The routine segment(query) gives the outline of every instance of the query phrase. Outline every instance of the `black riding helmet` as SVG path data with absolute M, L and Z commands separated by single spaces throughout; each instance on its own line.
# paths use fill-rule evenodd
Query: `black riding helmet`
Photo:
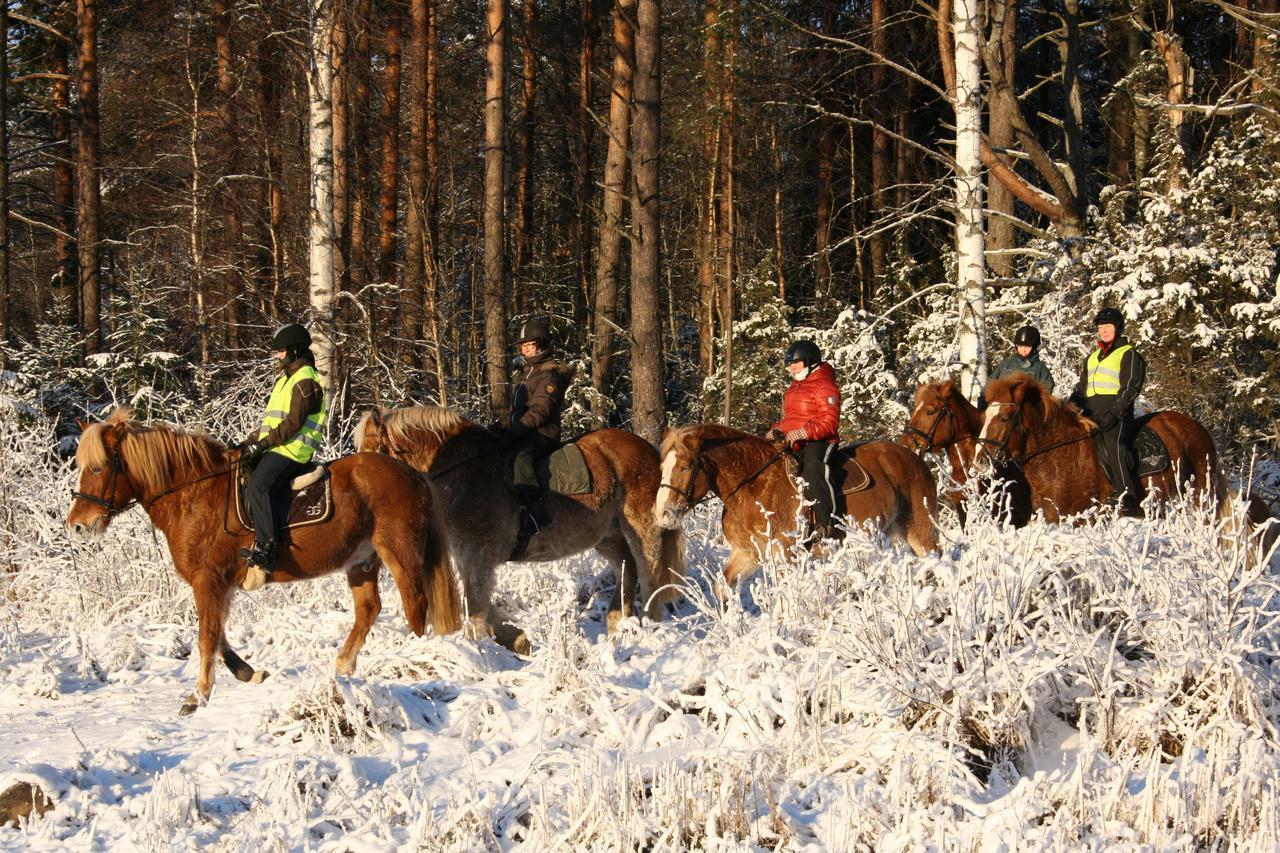
M 1095 317 L 1095 325 L 1111 324 L 1115 327 L 1117 336 L 1123 334 L 1125 319 L 1123 315 L 1118 309 L 1109 306 L 1101 309 Z
M 524 322 L 520 328 L 516 341 L 517 345 L 532 341 L 536 342 L 544 349 L 549 346 L 551 337 L 548 320 L 544 317 L 532 317 Z
M 1015 346 L 1030 346 L 1034 350 L 1038 349 L 1041 344 L 1041 337 L 1038 329 L 1030 325 L 1025 325 L 1016 330 L 1013 340 Z
M 822 361 L 822 352 L 813 341 L 797 341 L 787 348 L 786 364 L 791 364 L 798 361 L 804 362 L 804 367 L 812 367 Z
M 291 347 L 308 348 L 312 342 L 311 336 L 305 327 L 299 324 L 291 323 L 277 330 L 271 342 L 271 348 L 276 351 L 285 350 Z

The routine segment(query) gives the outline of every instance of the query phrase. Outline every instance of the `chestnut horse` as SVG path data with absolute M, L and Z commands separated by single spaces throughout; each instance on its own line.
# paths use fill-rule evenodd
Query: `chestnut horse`
M 358 423 L 354 434 L 357 448 L 388 453 L 425 475 L 438 497 L 438 505 L 448 530 L 453 562 L 463 582 L 473 627 L 496 635 L 503 644 L 521 651 L 528 646 L 521 633 L 509 631 L 501 614 L 490 614 L 496 567 L 510 560 L 520 524 L 517 495 L 506 474 L 507 452 L 496 435 L 447 408 L 426 406 L 370 410 Z M 663 603 L 676 597 L 685 572 L 683 533 L 658 529 L 651 514 L 660 479 L 657 451 L 639 436 L 616 428 L 591 432 L 576 441 L 591 473 L 591 491 L 580 495 L 547 494 L 546 505 L 553 523 L 531 538 L 520 562 L 555 560 L 593 548 L 611 563 L 619 580 L 608 610 L 607 625 L 611 634 L 625 612 L 634 613 L 637 600 L 646 604 L 648 618 L 661 620 Z
M 964 516 L 964 485 L 968 479 L 984 416 L 960 391 L 952 379 L 919 385 L 916 391 L 913 409 L 901 437 L 899 443 L 921 455 L 945 451 L 950 465 L 953 485 L 945 488 L 945 494 L 955 505 L 963 524 Z
M 71 532 L 86 538 L 100 538 L 114 517 L 136 504 L 143 507 L 154 526 L 163 531 L 177 572 L 193 589 L 199 626 L 200 669 L 196 691 L 188 696 L 179 712 L 186 715 L 209 700 L 214 681 L 215 653 L 219 652 L 231 672 L 241 681 L 260 682 L 267 674 L 253 669 L 230 648 L 223 632 L 233 592 L 247 574 L 238 550 L 251 543 L 252 533 L 228 533 L 227 516 L 239 455 L 204 435 L 167 425 L 135 423 L 129 409 L 116 409 L 105 422 L 85 426 L 75 457 L 81 475 L 66 522 Z M 355 622 L 336 659 L 337 673 L 349 674 L 381 605 L 377 583 L 379 559 L 390 568 L 400 590 L 406 618 L 415 634 L 424 634 L 428 618 L 437 634 L 459 629 L 461 604 L 448 560 L 444 530 L 433 511 L 431 492 L 408 467 L 376 454 L 358 454 L 329 463 L 334 508 L 329 521 L 290 530 L 290 543 L 271 576 L 272 583 L 308 579 L 344 569 L 354 600 Z
M 1042 510 L 1047 521 L 1056 522 L 1106 500 L 1114 489 L 1098 461 L 1089 433 L 1095 424 L 1061 400 L 1054 398 L 1038 382 L 1024 374 L 991 381 L 983 391 L 989 403 L 974 460 L 993 459 L 1006 462 L 1019 469 L 1031 490 L 1032 507 Z M 1160 438 L 1168 451 L 1170 464 L 1164 471 L 1140 478 L 1143 488 L 1159 502 L 1187 492 L 1206 498 L 1220 514 L 1225 512 L 1229 493 L 1219 473 L 1217 452 L 1211 436 L 1198 422 L 1179 412 L 1161 410 L 1144 421 Z
M 760 558 L 773 545 L 788 553 L 797 540 L 797 532 L 792 528 L 801 507 L 801 494 L 783 452 L 765 439 L 723 425 L 705 424 L 669 429 L 662 444 L 662 487 L 653 511 L 661 525 L 675 528 L 684 514 L 712 492 L 723 500 L 722 528 L 732 553 L 723 571 L 729 587 L 759 568 Z M 905 541 L 918 556 L 937 551 L 935 520 L 936 491 L 933 476 L 922 460 L 904 448 L 891 442 L 874 441 L 856 445 L 852 455 L 871 477 L 868 487 L 844 495 L 849 520 L 861 524 L 869 522 L 899 541 Z

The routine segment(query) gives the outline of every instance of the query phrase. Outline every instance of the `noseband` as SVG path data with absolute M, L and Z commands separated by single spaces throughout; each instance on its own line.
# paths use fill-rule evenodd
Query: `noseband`
M 103 497 L 86 494 L 75 489 L 71 492 L 73 500 L 78 499 L 103 507 L 107 511 L 108 519 L 129 509 L 139 502 L 135 497 L 123 505 L 119 506 L 112 502 L 116 492 L 116 486 L 119 475 L 125 471 L 126 467 L 118 448 L 116 448 L 109 461 L 110 469 Z
M 711 493 L 711 489 L 700 499 L 694 499 L 692 491 L 698 475 L 703 470 L 703 459 L 700 451 L 694 458 L 691 468 L 691 474 L 688 489 L 682 489 L 669 483 L 661 482 L 659 488 L 666 488 L 683 497 L 686 501 L 686 510 L 690 510 L 708 498 Z
M 903 434 L 917 436 L 925 441 L 927 445 L 917 453 L 930 453 L 938 449 L 935 439 L 935 433 L 945 418 L 955 418 L 948 401 L 943 401 L 940 405 L 940 409 L 929 430 L 925 432 L 908 424 L 904 427 Z

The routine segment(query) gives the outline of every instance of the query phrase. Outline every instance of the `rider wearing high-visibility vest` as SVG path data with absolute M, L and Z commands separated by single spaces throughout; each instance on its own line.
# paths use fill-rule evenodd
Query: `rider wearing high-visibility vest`
M 274 384 L 260 427 L 254 436 L 236 446 L 244 459 L 261 456 L 245 490 L 246 505 L 255 531 L 254 547 L 242 549 L 241 554 L 250 568 L 243 588 L 254 589 L 266 582 L 277 561 L 277 518 L 274 510 L 275 496 L 288 489 L 290 481 L 304 470 L 323 441 L 323 425 L 326 413 L 325 397 L 310 349 L 311 338 L 305 327 L 290 323 L 277 331 L 271 343 L 280 375 Z
M 1098 346 L 1087 358 L 1070 400 L 1099 425 L 1092 435 L 1095 451 L 1113 487 L 1110 502 L 1118 505 L 1122 514 L 1140 515 L 1141 489 L 1136 472 L 1136 459 L 1132 445 L 1135 433 L 1134 404 L 1144 385 L 1146 374 L 1146 361 L 1123 336 L 1124 318 L 1119 310 L 1107 306 L 1096 315 Z

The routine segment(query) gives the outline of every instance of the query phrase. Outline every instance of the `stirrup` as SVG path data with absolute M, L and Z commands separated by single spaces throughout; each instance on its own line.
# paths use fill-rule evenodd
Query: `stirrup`
M 245 591 L 254 591 L 260 588 L 270 581 L 274 560 L 271 548 L 261 550 L 254 548 L 241 548 L 240 555 L 247 565 L 245 577 L 241 584 L 241 588 Z

